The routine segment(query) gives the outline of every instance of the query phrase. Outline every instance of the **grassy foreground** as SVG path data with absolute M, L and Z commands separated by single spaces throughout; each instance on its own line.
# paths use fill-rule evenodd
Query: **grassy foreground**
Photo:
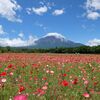
M 20 100 L 13 97 L 17 96 L 22 95 L 26 96 L 26 99 L 21 99 L 24 100 L 87 100 L 100 100 L 100 64 L 95 62 L 87 63 L 61 63 L 59 62 L 58 64 L 52 63 L 51 65 L 51 62 L 47 64 L 48 63 L 42 63 L 41 61 L 37 63 L 35 62 L 32 64 L 28 63 L 26 64 L 24 63 L 20 65 L 14 60 L 12 63 L 11 61 L 1 64 L 0 67 L 0 100 Z

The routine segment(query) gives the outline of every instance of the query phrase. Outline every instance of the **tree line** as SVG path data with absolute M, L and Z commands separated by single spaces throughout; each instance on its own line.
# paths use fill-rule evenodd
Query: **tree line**
M 53 48 L 49 48 L 45 49 L 39 48 L 24 48 L 10 47 L 6 46 L 8 47 L 0 47 L 0 53 L 73 53 L 88 54 L 100 54 L 100 46 L 92 46 L 94 47 L 86 46 L 77 47 L 69 48 L 61 47 L 57 48 L 59 47 Z

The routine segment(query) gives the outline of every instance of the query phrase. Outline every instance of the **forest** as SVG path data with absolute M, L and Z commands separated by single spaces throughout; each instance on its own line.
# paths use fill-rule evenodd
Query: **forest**
M 0 53 L 68 53 L 68 54 L 72 53 L 77 54 L 77 53 L 84 54 L 100 54 L 100 46 L 92 46 L 94 47 L 86 46 L 77 47 L 69 48 L 61 47 L 57 48 L 59 47 L 53 48 L 44 48 L 46 49 L 40 48 L 34 48 L 20 47 L 12 47 L 6 46 L 8 47 L 0 47 Z

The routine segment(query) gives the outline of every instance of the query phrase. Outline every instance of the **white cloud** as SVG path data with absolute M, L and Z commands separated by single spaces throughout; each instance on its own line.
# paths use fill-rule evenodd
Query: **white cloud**
M 10 21 L 15 22 L 20 22 L 21 24 L 22 21 L 17 15 L 16 11 L 21 9 L 21 6 L 14 0 L 0 0 L 0 13 L 1 17 L 5 18 Z
M 96 20 L 100 17 L 100 14 L 97 12 L 91 12 L 87 14 L 87 18 L 89 19 Z
M 29 46 L 36 45 L 36 42 L 39 38 L 31 36 L 31 35 L 27 38 L 29 39 L 23 39 L 21 34 L 21 37 L 11 38 L 13 39 L 7 38 L 0 38 L 0 46 L 6 47 L 4 46 L 18 47 Z M 53 33 L 48 33 L 44 36 L 42 38 L 49 36 L 54 36 L 56 38 L 61 39 L 61 41 L 63 41 L 67 38 L 66 37 L 59 33 L 55 32 Z
M 37 8 L 35 8 L 33 6 L 32 10 L 35 14 L 40 15 L 42 15 L 48 11 L 48 8 L 45 6 Z
M 55 32 L 51 33 L 48 33 L 44 36 L 43 37 L 53 36 L 62 40 L 63 41 L 66 37 L 59 33 Z
M 44 5 L 44 2 L 42 1 L 38 2 L 42 5 Z
M 2 25 L 0 25 L 0 35 L 5 34 L 7 33 L 5 32 Z
M 48 11 L 48 8 L 45 6 L 41 6 L 43 7 L 35 8 L 36 7 L 30 8 L 26 8 L 26 12 L 29 14 L 34 13 L 38 15 L 42 15 Z
M 17 35 L 22 38 L 24 37 L 24 32 L 23 34 L 22 32 Z
M 87 8 L 89 9 L 100 10 L 100 0 L 87 0 L 86 5 Z
M 6 47 L 5 46 L 17 47 L 26 46 L 35 45 L 35 42 L 37 39 L 31 36 L 30 35 L 28 40 L 24 40 L 20 38 L 12 38 L 14 39 L 6 38 L 0 38 L 0 46 Z
M 47 5 L 48 9 L 53 9 L 51 8 L 55 6 L 55 3 L 53 2 L 47 2 L 46 7 Z
M 87 18 L 93 20 L 97 20 L 100 16 L 100 0 L 87 0 L 85 4 L 86 14 Z
M 29 14 L 33 13 L 32 12 L 32 9 L 30 8 L 26 8 L 26 12 Z
M 39 4 L 43 6 L 47 6 L 48 9 L 52 9 L 53 6 L 55 6 L 55 3 L 50 1 L 51 2 L 45 1 L 40 1 Z
M 36 8 L 37 7 L 27 8 L 26 7 L 26 11 L 29 15 L 33 13 L 34 13 L 38 15 L 42 15 L 47 12 L 47 11 L 52 9 L 55 5 L 55 3 L 54 2 L 50 2 L 43 0 L 45 1 L 40 1 L 39 3 L 40 7 Z
M 30 39 L 26 42 L 28 42 L 28 46 L 33 45 L 35 45 L 35 41 L 39 39 L 36 37 L 34 37 L 30 35 L 29 38 Z
M 61 15 L 64 13 L 64 9 L 59 9 L 61 10 L 56 9 L 58 10 L 55 10 L 52 14 L 56 16 Z
M 96 46 L 100 45 L 100 39 L 92 39 L 94 40 L 89 40 L 87 44 L 87 45 L 92 46 Z

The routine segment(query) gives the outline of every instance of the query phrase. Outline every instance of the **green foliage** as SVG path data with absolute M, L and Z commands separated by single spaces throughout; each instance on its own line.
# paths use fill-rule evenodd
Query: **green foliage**
M 39 66 L 36 68 L 29 65 L 24 67 L 24 68 L 21 66 L 16 66 L 16 68 L 14 71 L 13 67 L 7 70 L 7 73 L 13 71 L 13 75 L 11 76 L 10 77 L 8 73 L 7 76 L 3 76 L 1 77 L 6 78 L 7 81 L 5 82 L 0 90 L 0 100 L 11 100 L 9 99 L 13 100 L 13 97 L 17 95 L 20 88 L 19 85 L 25 87 L 25 90 L 22 91 L 21 94 L 28 94 L 28 100 L 100 100 L 100 96 L 99 92 L 100 88 L 100 73 L 96 72 L 100 69 L 99 67 L 100 65 L 96 63 L 82 64 L 75 64 L 77 65 L 70 63 L 72 64 L 64 64 L 59 67 L 61 68 L 59 71 L 58 66 L 49 66 L 43 67 L 46 65 L 42 66 Z M 62 85 L 63 80 L 65 80 L 69 83 L 68 84 L 67 86 Z M 38 95 L 43 92 L 40 91 L 35 94 L 38 89 L 40 89 L 45 92 L 43 93 L 45 94 Z M 89 95 L 89 97 L 84 97 L 83 95 L 84 93 L 88 93 Z M 46 72 L 49 68 L 49 71 L 54 71 L 54 73 L 52 74 Z M 77 79 L 77 83 L 75 84 L 73 84 L 73 82 L 76 78 Z M 2 66 L 2 70 L 5 69 L 6 66 Z M 47 89 L 43 89 L 43 86 L 47 86 Z M 88 81 L 87 85 L 83 82 Z M 97 82 L 96 86 L 95 84 L 94 86 L 94 82 Z M 91 90 L 95 91 L 92 94 Z M 95 68 L 95 70 L 93 71 L 91 70 Z M 63 76 L 63 74 L 66 74 L 66 76 Z M 43 80 L 43 78 L 46 78 L 46 80 Z M 65 70 L 68 69 L 69 69 L 69 71 Z M 93 79 L 95 76 L 95 80 Z M 48 83 L 47 85 L 44 83 Z M 84 77 L 85 79 L 85 80 L 83 79 Z M 73 66 L 75 67 L 70 67 Z M 32 73 L 29 72 L 31 71 Z M 31 76 L 31 81 L 30 79 Z M 80 65 L 80 69 L 79 67 Z M 17 82 L 16 80 L 17 78 Z
M 90 46 L 80 46 L 82 47 L 78 47 L 68 48 L 63 47 L 57 48 L 59 47 L 53 48 L 49 48 L 45 49 L 39 48 L 25 48 L 23 47 L 24 48 L 10 47 L 0 47 L 0 53 L 11 53 L 9 52 L 14 53 L 73 53 L 88 54 L 100 54 L 100 46 L 88 47 Z

